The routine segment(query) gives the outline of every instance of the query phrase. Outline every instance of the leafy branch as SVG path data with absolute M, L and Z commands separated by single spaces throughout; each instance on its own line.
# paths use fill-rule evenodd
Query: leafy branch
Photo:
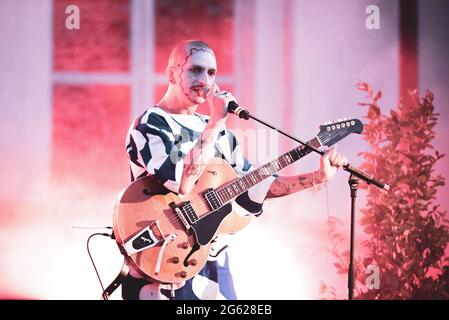
M 389 115 L 383 115 L 378 103 L 382 96 L 381 91 L 376 92 L 366 82 L 360 82 L 357 87 L 367 95 L 368 101 L 358 104 L 367 109 L 364 137 L 372 150 L 359 154 L 366 160 L 360 167 L 391 186 L 390 192 L 386 193 L 377 188 L 368 187 L 362 183 L 361 188 L 367 188 L 367 201 L 360 223 L 369 239 L 362 243 L 369 251 L 362 260 L 358 259 L 356 266 L 358 285 L 357 299 L 449 299 L 449 259 L 446 254 L 449 242 L 449 221 L 446 213 L 436 201 L 437 190 L 446 183 L 442 175 L 435 173 L 435 164 L 444 156 L 430 144 L 434 138 L 438 117 L 433 104 L 434 95 L 428 90 L 423 97 L 419 98 L 416 91 L 410 92 L 412 102 L 408 104 L 400 102 L 396 110 L 391 110 Z M 380 289 L 369 289 L 364 286 L 364 270 L 370 265 L 378 265 L 380 272 Z M 339 262 L 335 265 L 339 273 L 347 271 L 341 263 L 347 253 L 341 253 L 334 247 L 332 252 Z

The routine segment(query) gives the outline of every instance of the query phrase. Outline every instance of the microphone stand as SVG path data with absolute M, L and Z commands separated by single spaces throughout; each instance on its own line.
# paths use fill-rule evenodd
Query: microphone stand
M 373 184 L 378 187 L 386 191 L 390 189 L 389 185 L 380 182 L 372 176 L 348 163 L 347 165 L 343 166 L 343 169 L 351 174 L 348 182 L 350 186 L 351 202 L 351 217 L 350 240 L 350 258 L 348 272 L 348 299 L 353 300 L 355 281 L 355 273 L 353 260 L 354 252 L 355 217 L 355 208 L 358 184 L 359 184 L 359 179 L 363 180 L 369 184 Z M 229 111 L 246 120 L 250 118 L 282 134 L 321 155 L 325 154 L 323 152 L 283 131 L 250 114 L 247 110 L 239 107 L 238 109 Z
M 353 300 L 354 291 L 355 283 L 355 273 L 353 260 L 354 246 L 355 221 L 355 209 L 357 193 L 357 190 L 359 182 L 359 178 L 355 175 L 351 174 L 348 181 L 350 187 L 351 203 L 351 217 L 350 240 L 350 256 L 348 272 L 348 300 Z

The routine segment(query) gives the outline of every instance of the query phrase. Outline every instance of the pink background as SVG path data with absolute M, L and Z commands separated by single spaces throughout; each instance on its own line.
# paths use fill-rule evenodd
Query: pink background
M 160 99 L 166 85 L 164 69 L 169 50 L 179 40 L 197 38 L 208 42 L 215 50 L 218 63 L 218 82 L 222 88 L 233 92 L 240 104 L 257 116 L 305 140 L 317 135 L 319 124 L 341 118 L 362 118 L 366 110 L 356 105 L 365 98 L 354 86 L 361 79 L 384 93 L 380 103 L 385 113 L 395 106 L 399 98 L 399 0 L 321 0 L 317 1 L 289 0 L 206 1 L 118 0 L 11 0 L 2 1 L 0 15 L 0 151 L 0 298 L 61 299 L 100 299 L 101 289 L 85 249 L 87 237 L 96 230 L 75 229 L 71 227 L 102 227 L 112 225 L 112 209 L 117 195 L 129 182 L 129 171 L 124 145 L 125 134 L 132 119 Z M 326 224 L 329 215 L 336 216 L 344 222 L 343 232 L 349 236 L 349 201 L 346 172 L 340 171 L 337 177 L 319 190 L 303 192 L 267 202 L 262 216 L 236 236 L 231 252 L 236 288 L 241 299 L 319 299 L 320 281 L 336 288 L 340 298 L 346 298 L 346 275 L 336 275 L 333 258 L 325 248 L 330 246 Z M 419 93 L 429 88 L 434 92 L 436 108 L 440 115 L 434 146 L 442 153 L 448 154 L 449 84 L 447 2 L 435 0 L 419 0 L 418 5 L 418 53 L 417 66 Z M 235 129 L 253 164 L 261 164 L 292 148 L 295 144 L 253 122 L 244 122 L 230 115 L 229 127 Z M 109 283 L 120 269 L 122 258 L 114 241 L 106 238 L 94 238 L 91 242 L 92 253 L 105 285 Z M 361 136 L 353 135 L 339 143 L 338 149 L 356 166 L 363 161 L 357 154 L 368 147 Z M 369 30 L 365 27 L 366 7 L 374 4 L 380 8 L 380 30 Z M 72 3 L 80 8 L 80 30 L 67 30 L 65 8 Z M 310 155 L 281 174 L 304 172 L 318 168 L 318 156 Z M 448 185 L 439 192 L 439 202 L 449 209 Z M 447 156 L 438 165 L 438 172 L 449 177 Z M 358 207 L 363 207 L 365 192 L 360 192 Z M 356 238 L 358 244 L 364 236 L 358 227 Z M 363 253 L 363 247 L 357 246 L 356 256 Z M 112 298 L 121 299 L 118 289 Z

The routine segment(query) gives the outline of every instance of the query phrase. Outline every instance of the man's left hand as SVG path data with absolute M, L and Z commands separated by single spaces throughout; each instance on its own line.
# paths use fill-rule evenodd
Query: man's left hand
M 320 162 L 320 173 L 323 178 L 323 181 L 328 181 L 334 177 L 339 167 L 346 165 L 348 162 L 347 158 L 341 155 L 336 152 L 337 146 L 333 146 L 325 152 L 325 154 L 321 157 Z

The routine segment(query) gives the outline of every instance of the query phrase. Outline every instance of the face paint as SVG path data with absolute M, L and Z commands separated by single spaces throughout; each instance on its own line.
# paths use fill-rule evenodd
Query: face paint
M 210 50 L 191 48 L 191 54 L 187 58 L 185 64 L 181 66 L 180 79 L 179 84 L 184 95 L 194 104 L 201 104 L 205 102 L 207 93 L 215 82 L 215 76 L 217 67 L 216 64 L 216 60 L 214 55 Z

